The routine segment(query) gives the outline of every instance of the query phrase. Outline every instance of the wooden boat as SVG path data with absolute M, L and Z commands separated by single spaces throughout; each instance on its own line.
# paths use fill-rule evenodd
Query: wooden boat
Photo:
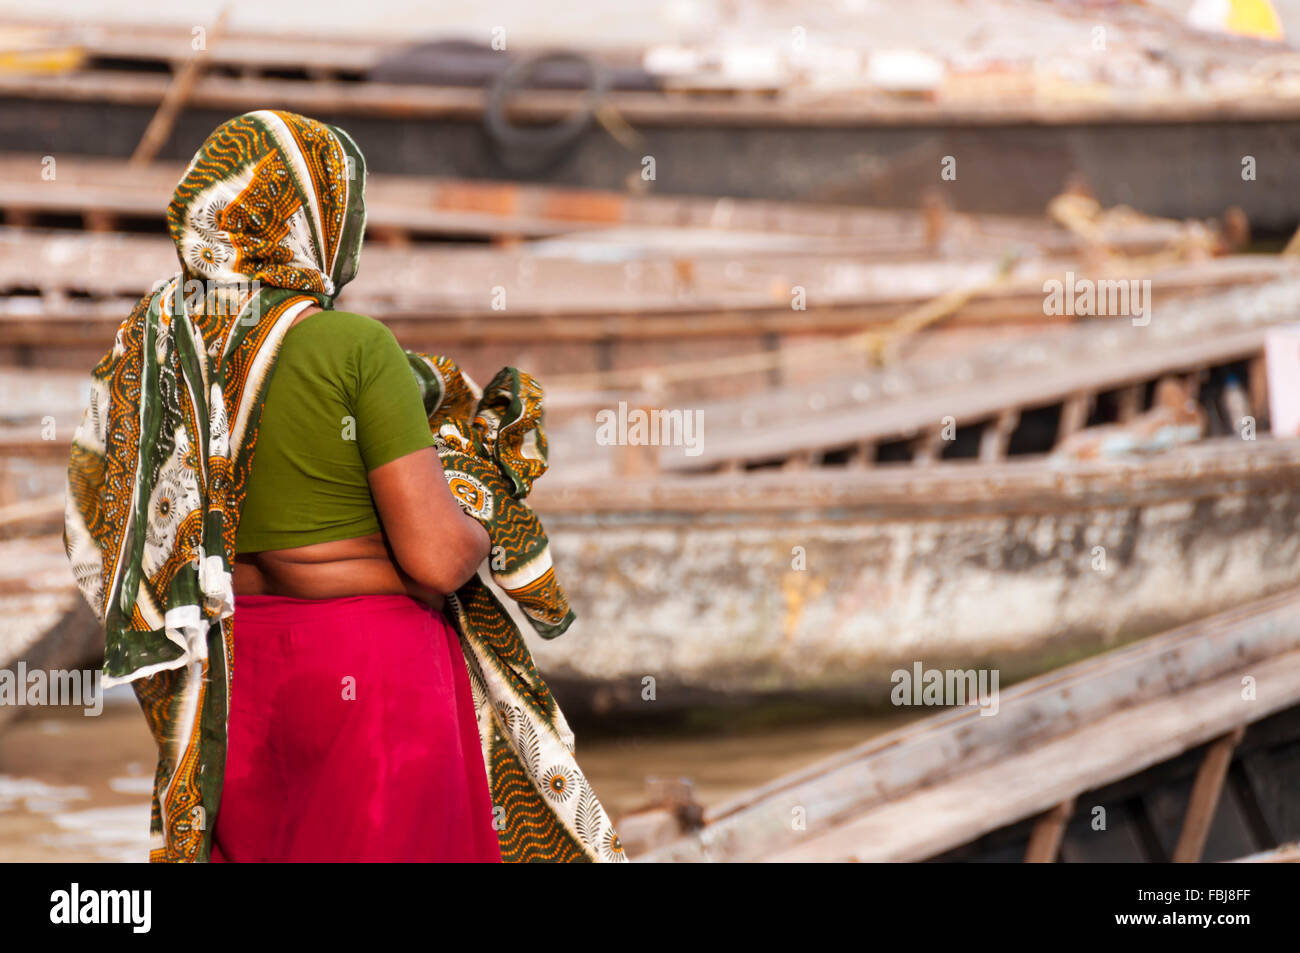
M 673 193 L 762 196 L 915 207 L 935 184 L 945 157 L 963 157 L 960 175 L 942 184 L 957 208 L 1036 213 L 1074 176 L 1085 176 L 1108 205 L 1142 195 L 1149 210 L 1176 217 L 1209 216 L 1240 205 L 1256 224 L 1273 229 L 1295 228 L 1288 181 L 1262 173 L 1254 181 L 1235 174 L 1248 154 L 1261 170 L 1286 168 L 1297 146 L 1294 65 L 1271 44 L 1194 33 L 1144 5 L 1111 6 L 1106 11 L 1111 47 L 1089 58 L 1079 43 L 1097 24 L 1081 24 L 1070 11 L 1024 2 L 950 2 L 928 8 L 923 42 L 947 68 L 942 83 L 909 93 L 864 81 L 863 64 L 874 50 L 857 48 L 832 9 L 809 11 L 806 28 L 843 42 L 858 67 L 845 86 L 834 76 L 829 86 L 805 75 L 819 64 L 815 53 L 758 80 L 696 70 L 649 80 L 647 89 L 534 89 L 511 97 L 507 111 L 483 85 L 461 85 L 435 67 L 432 85 L 377 80 L 402 76 L 381 66 L 404 49 L 392 40 L 281 38 L 225 32 L 204 51 L 207 70 L 187 93 L 187 110 L 162 149 L 164 158 L 183 159 L 210 129 L 231 115 L 272 104 L 347 125 L 368 150 L 377 171 L 458 177 L 521 178 L 623 190 L 628 182 Z M 65 73 L 0 74 L 0 133 L 11 147 L 56 156 L 76 152 L 92 139 L 106 154 L 126 156 L 174 81 L 168 70 L 194 56 L 192 24 L 179 28 L 104 27 L 70 34 L 66 43 L 82 52 L 82 65 Z M 960 37 L 976 34 L 994 6 L 1017 55 L 1010 64 L 1005 50 L 973 65 Z M 528 152 L 513 145 L 509 131 L 534 132 L 556 125 L 553 148 Z M 773 47 L 773 23 L 751 36 L 737 23 L 728 38 L 751 49 Z M 644 49 L 601 52 L 611 68 L 640 59 Z M 644 156 L 657 160 L 654 182 L 642 178 Z M 731 60 L 726 50 L 700 51 L 700 59 Z M 1072 61 L 1070 70 L 1050 69 L 1052 54 Z M 1152 75 L 1152 84 L 1134 87 L 1134 75 Z M 782 46 L 789 46 L 789 26 L 781 21 Z M 1047 69 L 1022 51 L 1048 58 Z M 503 71 L 511 57 L 497 53 Z
M 1156 298 L 1149 320 L 1123 317 L 1083 321 L 1071 326 L 1001 327 L 998 334 L 974 339 L 953 329 L 923 336 L 904 319 L 883 328 L 821 341 L 788 343 L 781 351 L 693 360 L 642 371 L 615 371 L 549 379 L 568 408 L 586 407 L 588 416 L 551 429 L 552 445 L 565 478 L 610 479 L 619 474 L 738 472 L 773 468 L 788 471 L 824 466 L 868 467 L 879 463 L 977 460 L 992 463 L 1007 457 L 1050 453 L 1087 425 L 1128 422 L 1150 408 L 1157 383 L 1171 379 L 1207 409 L 1210 434 L 1242 433 L 1243 419 L 1233 420 L 1222 399 L 1226 391 L 1239 386 L 1256 430 L 1263 431 L 1268 413 L 1262 350 L 1269 327 L 1296 320 L 1300 281 L 1290 276 L 1198 297 Z M 708 432 L 694 453 L 681 446 L 679 429 L 610 447 L 593 420 L 614 407 L 621 418 L 636 413 L 672 423 L 671 414 L 694 413 Z M 617 387 L 657 378 L 656 392 L 619 393 Z M 565 383 L 594 388 L 580 405 L 580 393 L 564 393 Z M 699 397 L 701 383 L 726 396 Z M 753 379 L 767 374 L 767 387 L 752 389 Z
M 597 708 L 637 707 L 645 676 L 655 678 L 660 706 L 760 696 L 800 695 L 861 701 L 876 698 L 893 670 L 918 658 L 940 668 L 997 662 L 1008 680 L 1298 584 L 1295 555 L 1300 442 L 1223 438 L 1138 461 L 1093 461 L 1060 469 L 1040 460 L 863 470 L 829 467 L 798 472 L 629 480 L 538 487 L 536 502 L 552 537 L 554 557 L 580 621 L 565 639 L 536 646 L 538 660 L 571 707 L 586 698 Z
M 703 411 L 710 427 L 698 458 L 679 447 L 596 447 L 590 420 L 553 431 L 554 470 L 538 486 L 534 500 L 552 535 L 554 556 L 580 621 L 564 640 L 536 645 L 538 657 L 570 708 L 639 707 L 642 677 L 656 678 L 662 707 L 745 697 L 796 695 L 866 700 L 901 662 L 917 657 L 964 665 L 996 657 L 1010 679 L 1299 584 L 1294 553 L 1300 442 L 1267 438 L 1259 355 L 1266 327 L 1293 318 L 1300 291 L 1293 277 L 1187 302 L 1179 314 L 1149 324 L 1062 328 L 1053 340 L 1013 341 L 933 363 L 835 379 L 799 391 L 802 404 L 783 402 L 781 392 Z M 1054 461 L 1043 454 L 1098 413 L 1137 411 L 1156 380 L 1212 377 L 1224 367 L 1238 369 L 1254 393 L 1259 439 L 1232 434 L 1156 455 L 1077 462 Z M 46 468 L 13 502 L 59 493 L 68 438 L 80 412 L 78 375 L 69 374 L 59 393 L 24 402 L 22 376 L 13 377 L 12 422 L 2 435 L 9 455 Z M 975 438 L 952 441 L 968 461 L 934 452 L 933 431 L 946 417 Z M 629 462 L 646 449 L 656 452 L 659 473 L 637 475 Z M 890 466 L 890 441 L 920 466 Z M 59 440 L 40 439 L 43 416 L 55 416 Z M 866 443 L 877 448 L 870 456 L 843 452 Z
M 1300 474 L 1300 441 L 1220 441 L 1175 450 L 1150 461 L 1077 464 L 1065 473 L 1032 461 L 973 468 L 957 464 L 860 472 L 813 470 L 793 478 L 777 473 L 538 488 L 536 503 L 550 531 L 554 556 L 579 621 L 564 639 L 533 645 L 539 663 L 568 709 L 638 709 L 647 676 L 653 678 L 659 708 L 795 697 L 878 703 L 894 671 L 920 660 L 929 668 L 999 667 L 1004 685 L 1057 665 L 1300 584 L 1295 533 L 1300 511 L 1293 489 Z M 69 666 L 93 659 L 103 643 L 72 585 L 58 534 L 62 500 L 47 494 L 26 502 L 28 529 L 4 542 L 7 618 L 0 641 L 0 667 L 58 650 Z
M 697 255 L 714 246 L 719 253 L 763 249 L 792 256 L 834 253 L 868 255 L 874 260 L 897 260 L 912 257 L 987 257 L 1020 247 L 1063 256 L 1097 244 L 1126 253 L 1152 252 L 1179 242 L 1199 241 L 1211 248 L 1225 238 L 1203 224 L 1155 218 L 1131 211 L 1102 217 L 1087 236 L 1041 217 L 1047 203 L 1026 215 L 962 213 L 937 200 L 919 210 L 870 208 L 843 202 L 823 203 L 677 194 L 643 195 L 623 191 L 541 185 L 517 181 L 476 181 L 440 176 L 373 172 L 366 183 L 368 237 L 401 247 L 430 238 L 504 242 L 581 235 L 587 241 L 659 246 L 678 253 L 688 247 Z M 9 224 L 39 224 L 42 219 L 73 220 L 89 231 L 109 231 L 122 224 L 163 233 L 166 206 L 184 170 L 184 161 L 161 161 L 139 165 L 113 158 L 69 152 L 48 157 L 41 153 L 0 153 L 0 208 Z
M 710 375 L 670 368 L 674 394 L 705 397 L 804 382 L 824 375 L 783 356 L 794 344 L 825 339 L 831 360 L 861 360 L 859 351 L 836 352 L 836 338 L 865 329 L 891 335 L 911 321 L 963 328 L 1040 327 L 1072 318 L 1044 315 L 1044 281 L 1069 274 L 1096 281 L 1145 279 L 1163 303 L 1279 278 L 1295 269 L 1291 258 L 1223 255 L 1235 239 L 1203 224 L 1159 221 L 1134 214 L 1056 215 L 1058 221 L 904 212 L 770 202 L 633 197 L 502 184 L 491 186 L 376 175 L 368 183 L 368 212 L 375 241 L 343 305 L 379 316 L 412 348 L 453 352 L 472 373 L 489 374 L 504 362 L 528 367 L 554 390 L 639 390 L 665 366 L 745 355 L 760 362 L 756 372 L 729 376 L 711 391 Z M 114 160 L 62 155 L 54 179 L 32 189 L 26 184 L 42 167 L 39 156 L 0 155 L 0 210 L 14 227 L 0 233 L 0 358 L 15 365 L 81 367 L 97 360 L 112 328 L 142 290 L 177 266 L 166 239 L 113 231 L 127 226 L 162 233 L 162 211 L 181 168 L 174 165 L 136 167 Z M 508 247 L 451 246 L 418 240 L 432 235 L 490 238 Z M 70 218 L 88 233 L 32 225 L 66 225 Z M 520 236 L 552 236 L 524 246 L 511 243 Z
M 896 667 L 913 659 L 965 667 L 995 658 L 1010 679 L 1299 584 L 1294 529 L 1300 516 L 1294 485 L 1300 474 L 1300 441 L 1220 437 L 1148 458 L 1077 462 L 1061 468 L 1040 457 L 917 467 L 818 467 L 800 471 L 596 480 L 563 478 L 539 483 L 534 500 L 552 536 L 553 553 L 580 621 L 564 639 L 534 645 L 539 661 L 570 707 L 637 707 L 645 675 L 654 676 L 663 708 L 746 697 L 804 696 L 862 701 L 874 697 Z M 26 436 L 10 431 L 4 475 L 14 513 L 27 521 L 24 534 L 4 545 L 47 553 L 51 574 L 39 592 L 58 592 L 64 610 L 78 606 L 57 538 L 66 445 Z M 27 598 L 27 557 L 8 563 L 19 600 Z M 6 622 L 7 660 L 33 642 Z M 101 649 L 92 630 L 79 648 L 88 656 Z M 63 611 L 40 624 L 54 629 Z
M 928 860 L 1123 861 L 1294 860 L 1300 822 L 1300 591 L 1291 590 L 1044 674 L 997 694 L 996 718 L 974 703 L 942 711 L 706 810 L 651 811 L 621 821 L 631 857 L 645 861 L 915 861 Z M 658 832 L 659 844 L 637 832 Z M 682 832 L 676 818 L 685 818 L 691 829 Z
M 1294 259 L 1254 255 L 1188 261 L 1177 254 L 1159 264 L 1120 261 L 1089 264 L 1066 258 L 1032 258 L 1010 268 L 996 260 L 877 262 L 847 253 L 793 256 L 782 252 L 744 251 L 636 255 L 624 261 L 594 261 L 582 255 L 442 246 L 401 248 L 379 245 L 367 249 L 363 268 L 340 304 L 381 318 L 409 348 L 452 352 L 474 374 L 490 373 L 504 362 L 526 367 L 555 389 L 639 389 L 647 372 L 669 371 L 677 396 L 707 395 L 707 374 L 683 375 L 670 366 L 729 356 L 766 354 L 772 365 L 724 380 L 720 394 L 801 381 L 807 369 L 781 357 L 808 342 L 832 342 L 864 329 L 891 333 L 901 318 L 944 302 L 955 287 L 965 295 L 940 316 L 942 328 L 999 336 L 1016 327 L 1027 333 L 1076 319 L 1043 314 L 1045 277 L 1070 274 L 1095 282 L 1149 276 L 1152 293 L 1162 304 L 1275 280 L 1296 271 Z M 173 246 L 163 237 L 0 228 L 0 359 L 11 365 L 68 367 L 92 365 L 140 293 L 177 268 Z M 826 348 L 833 361 L 864 357 Z

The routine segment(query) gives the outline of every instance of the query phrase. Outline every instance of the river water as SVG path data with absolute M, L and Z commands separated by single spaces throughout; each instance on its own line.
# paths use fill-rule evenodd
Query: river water
M 88 717 L 79 709 L 35 709 L 9 724 L 0 736 L 0 861 L 108 861 L 141 862 L 147 860 L 147 829 L 156 749 L 132 695 L 115 690 L 108 692 L 101 715 Z M 757 718 L 752 713 L 712 714 L 691 728 L 603 723 L 595 728 L 576 725 L 579 763 L 614 819 L 642 804 L 647 777 L 688 778 L 694 782 L 697 800 L 707 807 L 916 718 L 913 712 L 879 714 Z

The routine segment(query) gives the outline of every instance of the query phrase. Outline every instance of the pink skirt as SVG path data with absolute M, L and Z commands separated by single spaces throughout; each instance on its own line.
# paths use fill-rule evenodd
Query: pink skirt
M 318 600 L 248 595 L 236 598 L 227 763 L 211 853 L 212 862 L 501 862 L 491 800 L 475 722 L 468 674 L 456 633 L 441 613 L 405 595 L 372 595 Z

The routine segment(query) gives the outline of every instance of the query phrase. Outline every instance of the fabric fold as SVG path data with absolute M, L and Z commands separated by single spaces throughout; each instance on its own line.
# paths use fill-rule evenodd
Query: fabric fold
M 508 861 L 626 861 L 620 838 L 575 758 L 573 733 L 541 676 L 521 635 L 503 604 L 477 575 L 448 600 L 465 649 L 494 804 L 505 813 L 501 856 Z M 542 523 L 523 499 L 547 467 L 547 443 L 542 425 L 543 391 L 529 375 L 507 366 L 481 391 L 449 358 L 408 352 L 408 358 L 424 390 L 423 395 L 448 484 L 464 511 L 484 525 L 491 542 L 489 563 L 491 578 L 517 604 L 542 638 L 555 638 L 567 630 L 575 619 L 556 577 Z

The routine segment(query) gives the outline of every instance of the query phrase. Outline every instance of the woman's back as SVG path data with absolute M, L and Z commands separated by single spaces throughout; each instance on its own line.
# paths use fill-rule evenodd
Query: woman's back
M 367 480 L 369 470 L 434 444 L 423 410 L 419 389 L 403 351 L 389 329 L 372 318 L 350 312 L 324 311 L 308 315 L 286 333 L 272 374 L 257 435 L 252 467 L 237 533 L 236 553 L 254 553 L 367 536 L 381 531 L 381 521 Z
M 500 860 L 471 689 L 455 631 L 441 614 L 442 595 L 404 572 L 384 531 L 383 508 L 392 523 L 418 523 L 427 504 L 387 493 L 382 475 L 371 490 L 371 472 L 402 471 L 425 455 L 425 485 L 446 486 L 431 462 L 438 459 L 418 385 L 400 345 L 381 323 L 351 312 L 305 311 L 284 335 L 268 385 L 237 533 L 235 629 L 241 637 L 231 697 L 225 783 L 211 854 L 214 861 Z M 374 755 L 396 739 L 402 756 Z M 346 693 L 360 682 L 363 696 Z
M 486 552 L 486 535 L 480 526 L 462 513 L 447 489 L 417 384 L 402 348 L 387 328 L 371 318 L 348 312 L 305 312 L 286 333 L 269 383 L 236 538 L 233 587 L 236 594 L 279 595 L 310 599 L 369 594 L 404 593 L 436 606 L 471 574 Z

